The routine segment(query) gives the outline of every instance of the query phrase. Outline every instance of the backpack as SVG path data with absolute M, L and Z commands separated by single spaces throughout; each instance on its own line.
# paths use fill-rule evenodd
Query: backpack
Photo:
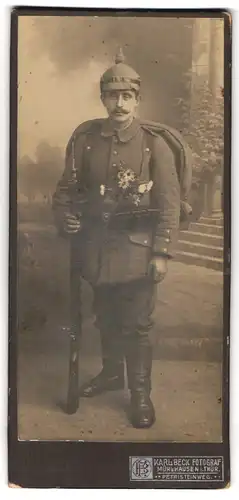
M 148 132 L 147 136 L 148 146 L 151 146 L 150 142 L 151 142 L 153 136 L 159 136 L 164 139 L 174 154 L 175 160 L 175 164 L 180 186 L 180 202 L 181 206 L 180 215 L 180 222 L 185 222 L 192 213 L 192 208 L 187 201 L 188 196 L 190 192 L 192 183 L 192 153 L 189 146 L 181 134 L 175 129 L 164 124 L 151 121 L 142 120 L 141 125 L 142 129 Z

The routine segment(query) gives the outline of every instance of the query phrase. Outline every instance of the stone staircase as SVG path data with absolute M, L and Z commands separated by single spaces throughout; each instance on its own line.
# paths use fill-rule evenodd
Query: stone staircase
M 223 271 L 223 216 L 221 212 L 217 212 L 211 217 L 201 217 L 198 222 L 191 222 L 188 230 L 180 231 L 176 255 L 176 260 L 193 265 L 201 266 L 220 271 Z

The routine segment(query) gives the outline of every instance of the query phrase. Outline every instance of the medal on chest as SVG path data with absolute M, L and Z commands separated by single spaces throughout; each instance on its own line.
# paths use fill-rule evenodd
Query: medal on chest
M 145 194 L 149 193 L 151 191 L 153 184 L 152 179 L 147 182 L 141 180 L 132 169 L 121 163 L 120 167 L 117 171 L 113 180 L 114 187 L 110 188 L 103 184 L 100 185 L 100 195 L 103 197 L 110 195 L 116 202 L 121 202 L 125 200 L 135 206 L 139 206 L 140 203 Z

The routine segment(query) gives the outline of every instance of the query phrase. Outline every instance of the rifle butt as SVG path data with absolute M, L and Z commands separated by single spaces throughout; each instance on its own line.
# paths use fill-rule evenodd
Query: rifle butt
M 70 337 L 71 338 L 69 368 L 69 376 L 68 389 L 66 409 L 66 414 L 72 414 L 76 413 L 79 407 L 79 347 L 79 343 L 77 338 L 75 334 L 71 334 Z
M 70 346 L 69 369 L 68 390 L 66 408 L 66 413 L 73 414 L 78 410 L 79 404 L 79 355 L 82 326 L 81 309 L 81 278 L 77 270 L 74 265 L 73 245 L 73 241 L 71 242 L 70 257 L 70 304 L 71 326 L 69 331 L 70 337 Z

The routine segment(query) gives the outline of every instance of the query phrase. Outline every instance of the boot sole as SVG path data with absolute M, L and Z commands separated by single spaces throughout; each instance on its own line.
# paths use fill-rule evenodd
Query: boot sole
M 133 427 L 137 429 L 142 429 L 151 428 L 154 424 L 156 422 L 156 418 L 152 423 L 149 424 L 148 422 L 148 424 L 144 423 L 140 424 L 131 422 Z

